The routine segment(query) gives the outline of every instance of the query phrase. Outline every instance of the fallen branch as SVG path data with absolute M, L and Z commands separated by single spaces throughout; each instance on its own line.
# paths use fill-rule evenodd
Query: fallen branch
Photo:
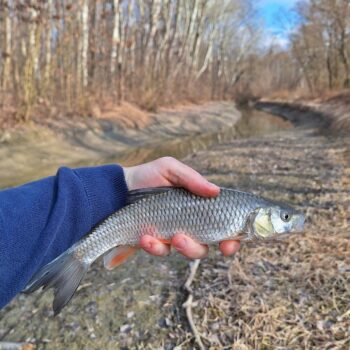
M 28 343 L 24 343 L 6 342 L 0 342 L 0 350 L 33 350 L 36 348 L 35 345 Z

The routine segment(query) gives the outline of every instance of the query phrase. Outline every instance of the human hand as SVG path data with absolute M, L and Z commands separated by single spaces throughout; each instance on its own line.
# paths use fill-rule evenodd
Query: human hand
M 205 197 L 214 197 L 218 195 L 220 191 L 219 187 L 209 182 L 196 171 L 179 161 L 171 157 L 164 157 L 147 163 L 132 167 L 124 168 L 125 177 L 129 190 L 142 188 L 168 186 L 182 187 L 197 195 Z M 208 252 L 208 246 L 197 242 L 182 233 L 176 233 L 171 241 L 171 245 L 179 252 L 188 258 L 197 259 L 205 257 Z M 170 250 L 170 246 L 161 242 L 160 240 L 150 235 L 143 235 L 140 241 L 140 246 L 150 254 L 158 256 L 164 256 L 169 254 Z M 226 256 L 230 255 L 238 251 L 240 245 L 239 241 L 228 240 L 220 243 L 220 250 Z

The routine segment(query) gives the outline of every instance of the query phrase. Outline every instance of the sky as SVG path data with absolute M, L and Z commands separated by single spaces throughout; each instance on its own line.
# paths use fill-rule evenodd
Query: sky
M 258 6 L 259 14 L 265 24 L 266 32 L 265 41 L 264 46 L 268 46 L 272 43 L 284 47 L 288 47 L 288 36 L 295 26 L 296 25 L 293 19 L 292 10 L 298 1 L 299 0 L 260 0 Z

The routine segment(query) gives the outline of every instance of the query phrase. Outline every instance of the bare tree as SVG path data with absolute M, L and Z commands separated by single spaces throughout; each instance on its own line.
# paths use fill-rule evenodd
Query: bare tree
M 88 29 L 89 21 L 89 1 L 87 0 L 83 0 L 81 12 L 82 34 L 82 53 L 81 51 L 82 58 L 82 78 L 83 88 L 87 87 L 88 83 L 88 54 L 89 32 L 89 27 Z
M 112 41 L 112 45 L 110 63 L 110 70 L 111 76 L 113 76 L 116 69 L 116 65 L 118 54 L 120 51 L 120 42 L 121 38 L 120 31 L 120 0 L 113 0 L 113 7 L 114 15 L 113 28 Z
M 5 31 L 4 35 L 5 37 L 4 43 L 5 43 L 2 54 L 3 58 L 2 77 L 2 87 L 4 90 L 8 88 L 10 84 L 11 57 L 12 53 L 12 43 L 11 45 L 12 37 L 12 30 L 11 13 L 10 8 L 11 10 L 11 5 L 10 0 L 4 0 L 2 5 L 4 9 L 4 27 Z
M 33 0 L 23 1 L 1 0 L 2 40 L 0 44 L 2 59 L 0 63 L 2 89 L 18 98 L 25 114 L 29 116 L 31 107 L 35 107 L 39 100 L 48 99 L 52 105 L 59 102 L 69 110 L 76 110 L 89 103 L 89 96 L 96 93 L 107 98 L 117 96 L 118 104 L 126 99 L 152 109 L 156 104 L 190 98 L 210 98 L 211 89 L 216 98 L 228 97 L 236 83 L 246 72 L 244 63 L 256 45 L 256 34 L 250 25 L 254 20 L 254 12 L 249 10 L 249 1 L 239 0 L 196 0 L 192 1 L 178 0 L 68 0 L 52 1 Z M 214 84 L 213 90 L 209 84 Z

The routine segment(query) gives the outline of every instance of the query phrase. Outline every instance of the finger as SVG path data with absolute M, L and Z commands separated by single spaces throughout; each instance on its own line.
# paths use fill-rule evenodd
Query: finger
M 220 242 L 220 249 L 223 255 L 226 256 L 232 255 L 238 251 L 240 247 L 240 242 L 238 241 L 230 240 L 226 240 L 228 241 L 224 241 Z
M 161 242 L 156 238 L 149 235 L 143 235 L 141 238 L 140 243 L 140 247 L 144 249 L 147 252 L 153 255 L 158 256 L 165 256 L 169 254 L 170 252 L 170 246 Z
M 183 255 L 189 258 L 194 259 L 198 259 L 202 258 L 206 256 L 208 252 L 208 247 L 197 242 L 185 235 L 186 234 L 179 233 L 174 236 L 171 241 L 172 246 L 179 252 Z
M 214 184 L 209 182 L 195 170 L 175 159 L 171 158 L 166 160 L 165 169 L 165 173 L 164 175 L 173 186 L 183 187 L 195 194 L 206 197 L 214 197 L 218 195 L 220 191 L 220 188 Z

